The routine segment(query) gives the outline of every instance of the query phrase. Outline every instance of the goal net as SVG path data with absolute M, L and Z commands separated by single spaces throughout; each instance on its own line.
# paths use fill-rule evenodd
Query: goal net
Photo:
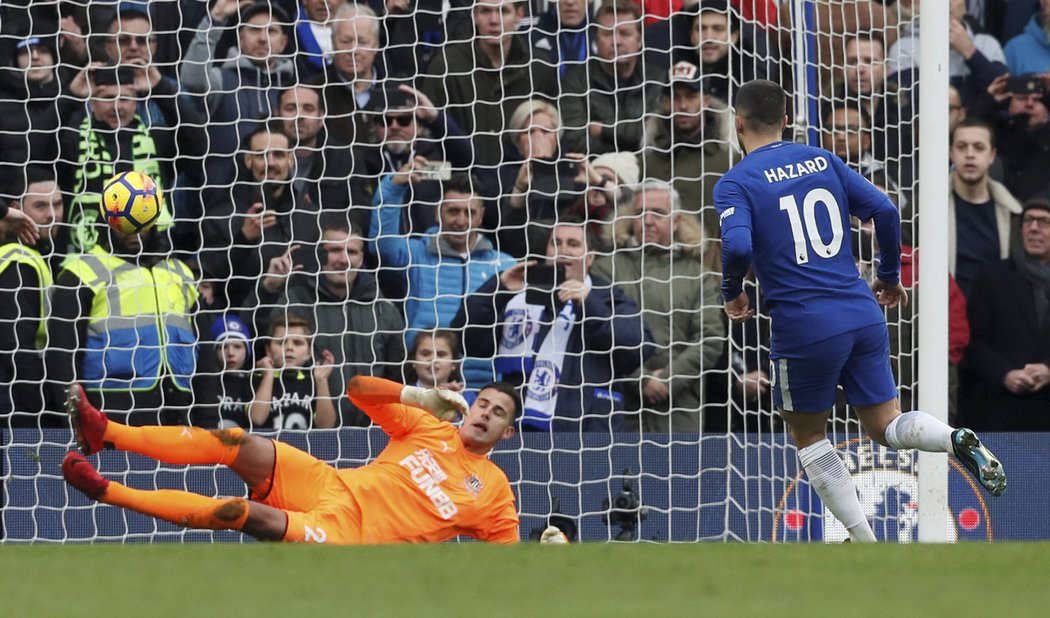
M 554 517 L 575 527 L 579 540 L 750 541 L 841 540 L 845 535 L 809 488 L 769 397 L 769 322 L 759 287 L 749 286 L 759 316 L 747 325 L 729 327 L 722 313 L 714 183 L 742 154 L 734 138 L 731 102 L 747 79 L 772 78 L 792 94 L 792 139 L 827 147 L 889 194 L 902 210 L 906 244 L 912 245 L 917 179 L 916 72 L 886 64 L 889 50 L 910 33 L 910 17 L 878 3 L 703 1 L 697 6 L 622 3 L 399 0 L 366 3 L 217 0 L 213 3 L 143 2 L 13 3 L 0 11 L 4 69 L 0 103 L 3 198 L 41 221 L 40 256 L 19 253 L 18 225 L 8 217 L 0 266 L 4 346 L 0 353 L 2 542 L 243 540 L 240 534 L 188 531 L 85 499 L 62 481 L 58 465 L 73 442 L 62 412 L 65 385 L 79 379 L 97 405 L 121 422 L 240 426 L 293 444 L 338 467 L 360 467 L 378 454 L 388 439 L 345 396 L 346 381 L 355 374 L 461 385 L 468 395 L 498 376 L 521 387 L 525 410 L 518 435 L 499 444 L 491 457 L 506 471 L 518 498 L 524 540 Z M 835 409 L 832 440 L 843 448 L 880 539 L 905 541 L 913 537 L 917 488 L 912 455 L 887 451 L 862 438 L 855 416 L 843 405 Z M 208 495 L 245 495 L 244 485 L 224 467 L 167 465 L 132 454 L 104 451 L 97 460 L 104 475 L 135 487 L 184 489 Z M 96 213 L 106 179 L 130 169 L 145 172 L 161 187 L 166 207 L 157 228 L 137 241 L 112 234 Z M 904 312 L 890 314 L 894 359 L 906 405 L 915 392 L 915 318 Z M 869 228 L 857 221 L 850 236 L 862 277 L 871 277 L 878 254 Z M 523 260 L 530 266 L 515 279 L 498 275 Z M 958 533 L 981 538 L 981 526 Z

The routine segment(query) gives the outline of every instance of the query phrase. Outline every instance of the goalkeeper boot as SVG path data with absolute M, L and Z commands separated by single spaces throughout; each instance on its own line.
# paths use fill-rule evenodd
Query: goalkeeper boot
M 101 476 L 98 472 L 84 456 L 75 451 L 70 451 L 66 455 L 62 464 L 63 476 L 68 483 L 91 499 L 99 500 L 108 488 L 110 481 Z
M 69 385 L 67 390 L 66 411 L 69 415 L 76 439 L 81 450 L 86 456 L 96 453 L 104 448 L 103 436 L 109 421 L 103 413 L 90 404 L 82 386 L 78 384 Z
M 991 493 L 996 496 L 1000 496 L 1007 488 L 1007 477 L 1001 463 L 990 450 L 983 445 L 976 434 L 971 429 L 961 428 L 952 432 L 952 442 L 955 455 L 978 481 Z

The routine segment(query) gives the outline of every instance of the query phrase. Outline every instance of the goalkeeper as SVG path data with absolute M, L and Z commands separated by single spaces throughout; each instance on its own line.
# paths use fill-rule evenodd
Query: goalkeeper
M 109 420 L 88 402 L 79 386 L 70 387 L 67 405 L 78 442 L 86 455 L 108 448 L 135 452 L 172 464 L 226 464 L 245 481 L 251 498 L 213 498 L 178 490 L 140 491 L 106 479 L 79 453 L 68 452 L 61 468 L 67 482 L 90 498 L 192 528 L 239 530 L 261 540 L 336 544 L 438 542 L 460 535 L 497 543 L 518 543 L 519 537 L 515 499 L 505 473 L 486 457 L 497 441 L 514 435 L 514 421 L 521 407 L 517 393 L 506 383 L 494 382 L 481 389 L 470 409 L 460 395 L 451 391 L 404 386 L 377 377 L 353 377 L 348 388 L 348 397 L 390 436 L 389 444 L 374 461 L 360 468 L 339 470 L 292 446 L 235 429 L 207 430 L 190 427 L 131 427 Z M 438 419 L 463 414 L 460 428 Z

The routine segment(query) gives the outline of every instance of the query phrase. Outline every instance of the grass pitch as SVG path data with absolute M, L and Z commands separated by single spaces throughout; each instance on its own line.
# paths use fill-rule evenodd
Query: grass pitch
M 680 545 L 587 545 L 498 547 L 479 544 L 342 548 L 261 544 L 239 545 L 150 545 L 0 546 L 0 594 L 4 616 L 118 617 L 261 616 L 449 616 L 462 617 L 542 616 L 808 616 L 1050 616 L 1050 591 L 1044 570 L 1050 561 L 1050 543 L 974 543 L 949 546 L 768 545 L 720 544 Z

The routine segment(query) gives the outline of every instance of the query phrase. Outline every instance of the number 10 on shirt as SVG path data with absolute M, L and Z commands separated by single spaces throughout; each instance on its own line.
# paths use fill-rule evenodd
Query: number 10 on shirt
M 809 263 L 810 245 L 819 257 L 830 258 L 838 254 L 841 248 L 844 234 L 839 206 L 832 192 L 822 188 L 817 188 L 809 191 L 804 197 L 801 213 L 795 195 L 782 196 L 779 201 L 780 210 L 787 212 L 794 242 L 796 263 L 800 265 Z M 816 208 L 821 203 L 828 212 L 832 235 L 829 243 L 824 242 L 818 229 Z

